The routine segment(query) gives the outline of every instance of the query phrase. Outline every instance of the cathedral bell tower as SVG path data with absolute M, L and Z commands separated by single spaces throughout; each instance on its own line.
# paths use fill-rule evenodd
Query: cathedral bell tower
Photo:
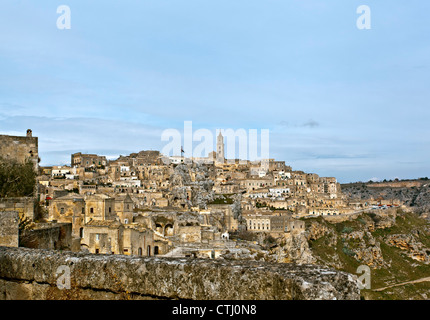
M 216 162 L 220 163 L 224 163 L 225 158 L 224 149 L 224 139 L 220 131 L 218 136 L 217 139 L 217 144 L 216 149 L 217 147 L 216 154 Z

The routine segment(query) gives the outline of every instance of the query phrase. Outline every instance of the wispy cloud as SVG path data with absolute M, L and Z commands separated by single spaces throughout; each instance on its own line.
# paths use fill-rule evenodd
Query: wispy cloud
M 311 119 L 307 121 L 300 123 L 297 122 L 283 121 L 278 122 L 278 125 L 285 128 L 315 128 L 320 126 L 320 123 L 314 120 Z
M 321 125 L 317 122 L 313 120 L 309 120 L 308 122 L 302 124 L 301 126 L 304 127 L 314 128 L 319 126 Z

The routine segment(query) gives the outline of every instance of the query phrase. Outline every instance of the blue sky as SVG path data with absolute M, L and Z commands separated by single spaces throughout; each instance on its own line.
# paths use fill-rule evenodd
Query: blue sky
M 29 127 L 39 139 L 39 151 L 43 165 L 70 163 L 70 154 L 77 151 L 103 154 L 113 158 L 146 149 L 161 150 L 166 143 L 160 140 L 162 131 L 171 127 L 183 131 L 184 121 L 192 121 L 194 129 L 206 128 L 215 132 L 216 128 L 270 129 L 270 157 L 285 161 L 295 169 L 336 177 L 342 182 L 366 181 L 372 178 L 416 178 L 430 175 L 430 108 L 430 63 L 430 3 L 424 1 L 376 0 L 216 0 L 193 0 L 99 1 L 95 0 L 33 1 L 3 0 L 0 5 L 0 134 L 24 135 Z M 357 7 L 364 4 L 371 8 L 371 30 L 360 30 L 356 27 Z M 59 5 L 68 5 L 71 10 L 71 30 L 59 30 L 56 25 Z

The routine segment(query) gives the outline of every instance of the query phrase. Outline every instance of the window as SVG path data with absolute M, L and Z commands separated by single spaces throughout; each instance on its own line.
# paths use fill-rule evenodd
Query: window
M 64 208 L 60 208 L 60 213 L 63 214 L 64 214 L 64 210 L 65 212 Z
M 96 241 L 99 241 L 100 239 L 100 235 L 98 234 L 97 233 L 95 239 L 96 237 Z
M 128 224 L 128 219 L 124 219 L 124 224 Z
M 90 208 L 90 213 L 94 213 L 94 208 Z

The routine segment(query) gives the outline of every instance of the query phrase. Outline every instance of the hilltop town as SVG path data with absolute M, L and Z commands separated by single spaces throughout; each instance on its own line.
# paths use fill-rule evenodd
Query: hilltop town
M 97 254 L 118 254 L 148 256 L 197 257 L 214 258 L 231 256 L 238 257 L 251 248 L 275 240 L 288 240 L 293 235 L 306 231 L 303 218 L 320 216 L 339 218 L 380 206 L 400 207 L 403 203 L 397 199 L 357 199 L 343 194 L 340 185 L 334 177 L 321 177 L 317 174 L 294 170 L 283 161 L 268 159 L 257 161 L 224 159 L 224 139 L 221 134 L 217 138 L 217 149 L 205 158 L 194 159 L 181 156 L 165 156 L 158 151 L 148 150 L 109 160 L 104 155 L 76 153 L 71 154 L 70 166 L 39 166 L 38 138 L 32 136 L 32 131 L 28 129 L 26 137 L 0 136 L 0 149 L 3 158 L 23 163 L 30 161 L 37 173 L 36 186 L 33 194 L 26 197 L 13 198 L 7 197 L 0 200 L 3 225 L 2 245 L 81 251 Z

